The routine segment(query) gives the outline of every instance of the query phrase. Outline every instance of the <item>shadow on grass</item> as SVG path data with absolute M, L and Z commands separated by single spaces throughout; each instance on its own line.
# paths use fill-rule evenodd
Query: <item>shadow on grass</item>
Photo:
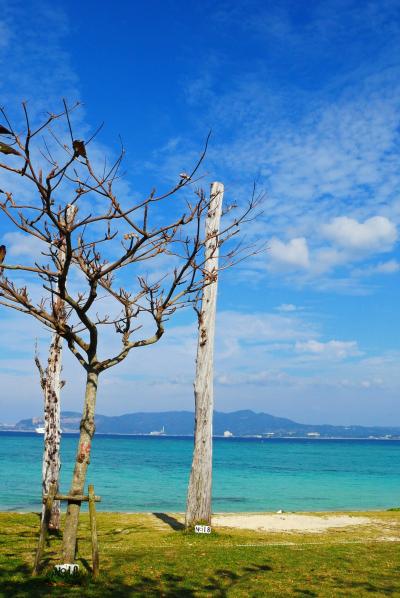
M 61 540 L 63 536 L 62 531 L 59 529 L 48 528 L 47 535 Z
M 203 587 L 199 589 L 211 592 L 213 597 L 221 598 L 225 598 L 229 595 L 236 585 L 242 585 L 242 588 L 250 588 L 252 576 L 270 572 L 272 571 L 272 567 L 267 564 L 262 565 L 254 564 L 242 568 L 240 571 L 236 572 L 226 569 L 219 569 L 215 571 L 214 575 L 209 577 L 208 581 Z
M 171 527 L 172 529 L 177 530 L 183 530 L 185 529 L 185 525 L 180 522 L 175 518 L 165 513 L 155 512 L 154 511 L 153 515 Z
M 325 591 L 336 592 L 340 590 L 343 592 L 349 592 L 349 595 L 354 596 L 365 596 L 369 595 L 374 596 L 393 596 L 398 595 L 398 586 L 383 583 L 378 585 L 367 581 L 361 582 L 336 579 L 338 580 L 330 580 L 326 586 L 322 580 L 319 587 Z M 316 597 L 320 595 L 317 591 L 299 587 L 295 587 L 293 590 L 294 594 L 300 597 Z
M 81 557 L 77 558 L 77 561 L 80 562 L 83 567 L 87 572 L 87 573 L 92 574 L 93 570 L 91 565 L 87 559 L 83 557 Z
M 334 587 L 343 589 L 350 588 L 356 590 L 358 595 L 369 595 L 392 596 L 398 595 L 399 586 L 391 583 L 384 583 L 377 585 L 368 581 L 353 581 L 345 583 L 341 580 L 337 580 Z
M 10 568 L 7 572 L 8 579 L 0 586 L 6 597 L 33 598 L 75 596 L 90 598 L 119 598 L 144 596 L 151 598 L 162 596 L 169 598 L 192 598 L 206 592 L 217 598 L 226 598 L 237 584 L 241 584 L 243 589 L 251 586 L 251 576 L 267 573 L 273 569 L 268 565 L 258 565 L 254 564 L 243 568 L 239 572 L 234 572 L 228 569 L 216 569 L 213 574 L 200 583 L 182 576 L 166 572 L 156 577 L 145 575 L 138 576 L 129 583 L 120 576 L 112 576 L 108 574 L 101 575 L 95 582 L 90 575 L 84 574 L 76 578 L 58 579 L 51 573 L 32 578 L 30 568 L 26 565 L 20 565 Z
M 49 596 L 53 597 L 75 596 L 92 598 L 114 596 L 119 597 L 131 595 L 132 587 L 126 584 L 121 580 L 117 579 L 108 580 L 107 578 L 103 586 L 103 581 L 93 582 L 91 575 L 83 575 L 64 579 L 56 577 L 53 572 L 32 577 L 32 573 L 31 568 L 26 565 L 20 565 L 14 567 L 3 573 L 7 574 L 7 579 L 1 581 L 1 589 L 0 596 L 16 598 L 41 598 Z
M 308 589 L 298 588 L 294 588 L 293 591 L 295 594 L 301 597 L 301 596 L 308 597 L 317 597 L 318 595 L 318 593 Z

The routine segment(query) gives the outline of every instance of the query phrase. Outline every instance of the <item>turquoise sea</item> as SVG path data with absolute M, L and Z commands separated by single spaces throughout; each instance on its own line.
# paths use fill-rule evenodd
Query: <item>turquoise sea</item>
M 383 509 L 400 505 L 400 441 L 381 440 L 236 439 L 216 438 L 214 445 L 214 470 L 213 503 L 214 511 L 298 511 Z M 89 467 L 88 482 L 94 483 L 96 494 L 101 495 L 100 509 L 110 511 L 183 511 L 185 507 L 186 489 L 191 461 L 193 439 L 183 437 L 113 436 L 98 436 L 94 438 L 92 461 Z M 42 436 L 36 434 L 12 433 L 0 433 L 0 510 L 36 511 L 40 508 Z M 78 436 L 65 434 L 62 439 L 62 492 L 68 491 Z

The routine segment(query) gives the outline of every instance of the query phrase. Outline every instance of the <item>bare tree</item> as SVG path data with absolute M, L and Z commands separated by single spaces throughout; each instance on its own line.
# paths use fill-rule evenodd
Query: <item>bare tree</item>
M 195 182 L 195 176 L 205 155 L 206 147 L 197 164 L 189 174 L 183 173 L 173 187 L 165 193 L 157 194 L 154 188 L 145 199 L 121 201 L 116 191 L 124 148 L 110 166 L 105 160 L 100 170 L 89 157 L 88 147 L 95 135 L 83 142 L 74 135 L 71 120 L 71 111 L 66 107 L 60 114 L 49 114 L 43 123 L 32 126 L 24 103 L 25 125 L 23 133 L 16 132 L 3 110 L 4 123 L 0 129 L 7 142 L 0 141 L 0 153 L 5 156 L 0 166 L 6 181 L 11 177 L 10 188 L 0 190 L 5 199 L 0 202 L 0 210 L 19 231 L 38 240 L 43 247 L 42 256 L 28 264 L 2 264 L 0 278 L 0 304 L 31 316 L 63 339 L 86 373 L 85 392 L 79 439 L 70 490 L 71 495 L 83 494 L 95 425 L 95 406 L 100 374 L 123 361 L 132 349 L 148 346 L 158 341 L 164 333 L 166 322 L 177 309 L 196 302 L 207 280 L 203 277 L 205 264 L 204 241 L 201 234 L 203 216 L 207 213 L 208 200 L 200 189 L 196 191 L 195 200 L 191 202 L 184 197 L 183 190 Z M 68 505 L 63 542 L 63 561 L 70 562 L 74 559 L 80 503 L 72 500 Z M 228 224 L 217 239 L 220 247 L 235 235 L 240 225 L 252 213 L 256 203 L 253 197 L 243 215 Z M 100 358 L 99 343 L 106 335 L 108 348 L 110 328 L 120 339 L 119 347 L 107 357 Z M 30 195 L 29 201 L 17 199 L 12 186 L 22 178 L 28 184 L 22 196 Z M 222 268 L 234 263 L 242 249 L 240 245 L 226 252 Z M 157 265 L 164 256 L 168 265 L 158 277 L 148 272 L 153 264 Z M 68 143 L 53 129 L 63 123 L 70 137 Z M 72 205 L 78 214 L 71 223 L 66 216 Z M 18 285 L 13 276 L 23 276 L 33 281 Z M 40 297 L 33 299 L 39 280 L 41 284 Z M 58 300 L 64 304 L 65 314 L 56 308 Z M 98 311 L 105 301 L 107 313 Z M 162 209 L 162 203 L 167 203 L 167 209 Z M 65 256 L 60 259 L 59 248 Z
M 213 398 L 213 387 L 214 343 L 217 294 L 219 243 L 219 233 L 224 187 L 221 183 L 212 183 L 211 188 L 211 198 L 206 221 L 204 278 L 206 283 L 204 287 L 200 310 L 198 312 L 198 336 L 195 383 L 194 382 L 195 409 L 194 450 L 188 489 L 186 517 L 186 526 L 191 527 L 200 523 L 210 525 L 212 510 L 212 462 Z

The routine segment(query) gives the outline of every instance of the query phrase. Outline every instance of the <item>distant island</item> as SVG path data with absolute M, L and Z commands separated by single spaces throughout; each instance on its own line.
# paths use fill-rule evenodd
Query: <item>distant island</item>
M 284 418 L 276 417 L 266 413 L 257 413 L 251 410 L 241 410 L 227 413 L 215 411 L 214 416 L 214 434 L 225 438 L 240 437 L 253 437 L 276 438 L 288 437 L 325 438 L 377 438 L 400 439 L 400 427 L 348 426 L 319 425 L 303 424 Z M 161 436 L 193 436 L 194 416 L 193 412 L 185 411 L 169 411 L 165 412 L 141 412 L 115 416 L 96 415 L 96 432 L 102 434 L 123 434 Z M 44 425 L 43 416 L 21 420 L 14 425 L 0 424 L 0 431 L 40 432 Z M 76 412 L 62 412 L 61 424 L 64 433 L 78 433 L 81 415 Z

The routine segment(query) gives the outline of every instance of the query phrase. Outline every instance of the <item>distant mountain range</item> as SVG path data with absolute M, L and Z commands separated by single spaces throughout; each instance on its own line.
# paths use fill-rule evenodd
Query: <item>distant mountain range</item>
M 400 438 L 400 427 L 378 427 L 317 425 L 301 424 L 288 419 L 276 417 L 266 413 L 256 413 L 250 410 L 243 410 L 227 413 L 215 411 L 214 416 L 214 435 L 221 436 L 228 432 L 235 436 L 244 436 L 305 437 L 316 437 L 356 438 L 383 437 Z M 155 433 L 165 430 L 166 435 L 189 436 L 193 434 L 194 418 L 193 412 L 185 411 L 152 412 L 126 414 L 119 416 L 96 415 L 96 432 L 104 434 L 148 434 Z M 43 417 L 22 420 L 13 426 L 0 425 L 0 430 L 19 431 L 33 431 L 38 427 L 43 427 Z M 62 412 L 61 425 L 64 433 L 73 432 L 78 432 L 81 415 L 78 412 Z

